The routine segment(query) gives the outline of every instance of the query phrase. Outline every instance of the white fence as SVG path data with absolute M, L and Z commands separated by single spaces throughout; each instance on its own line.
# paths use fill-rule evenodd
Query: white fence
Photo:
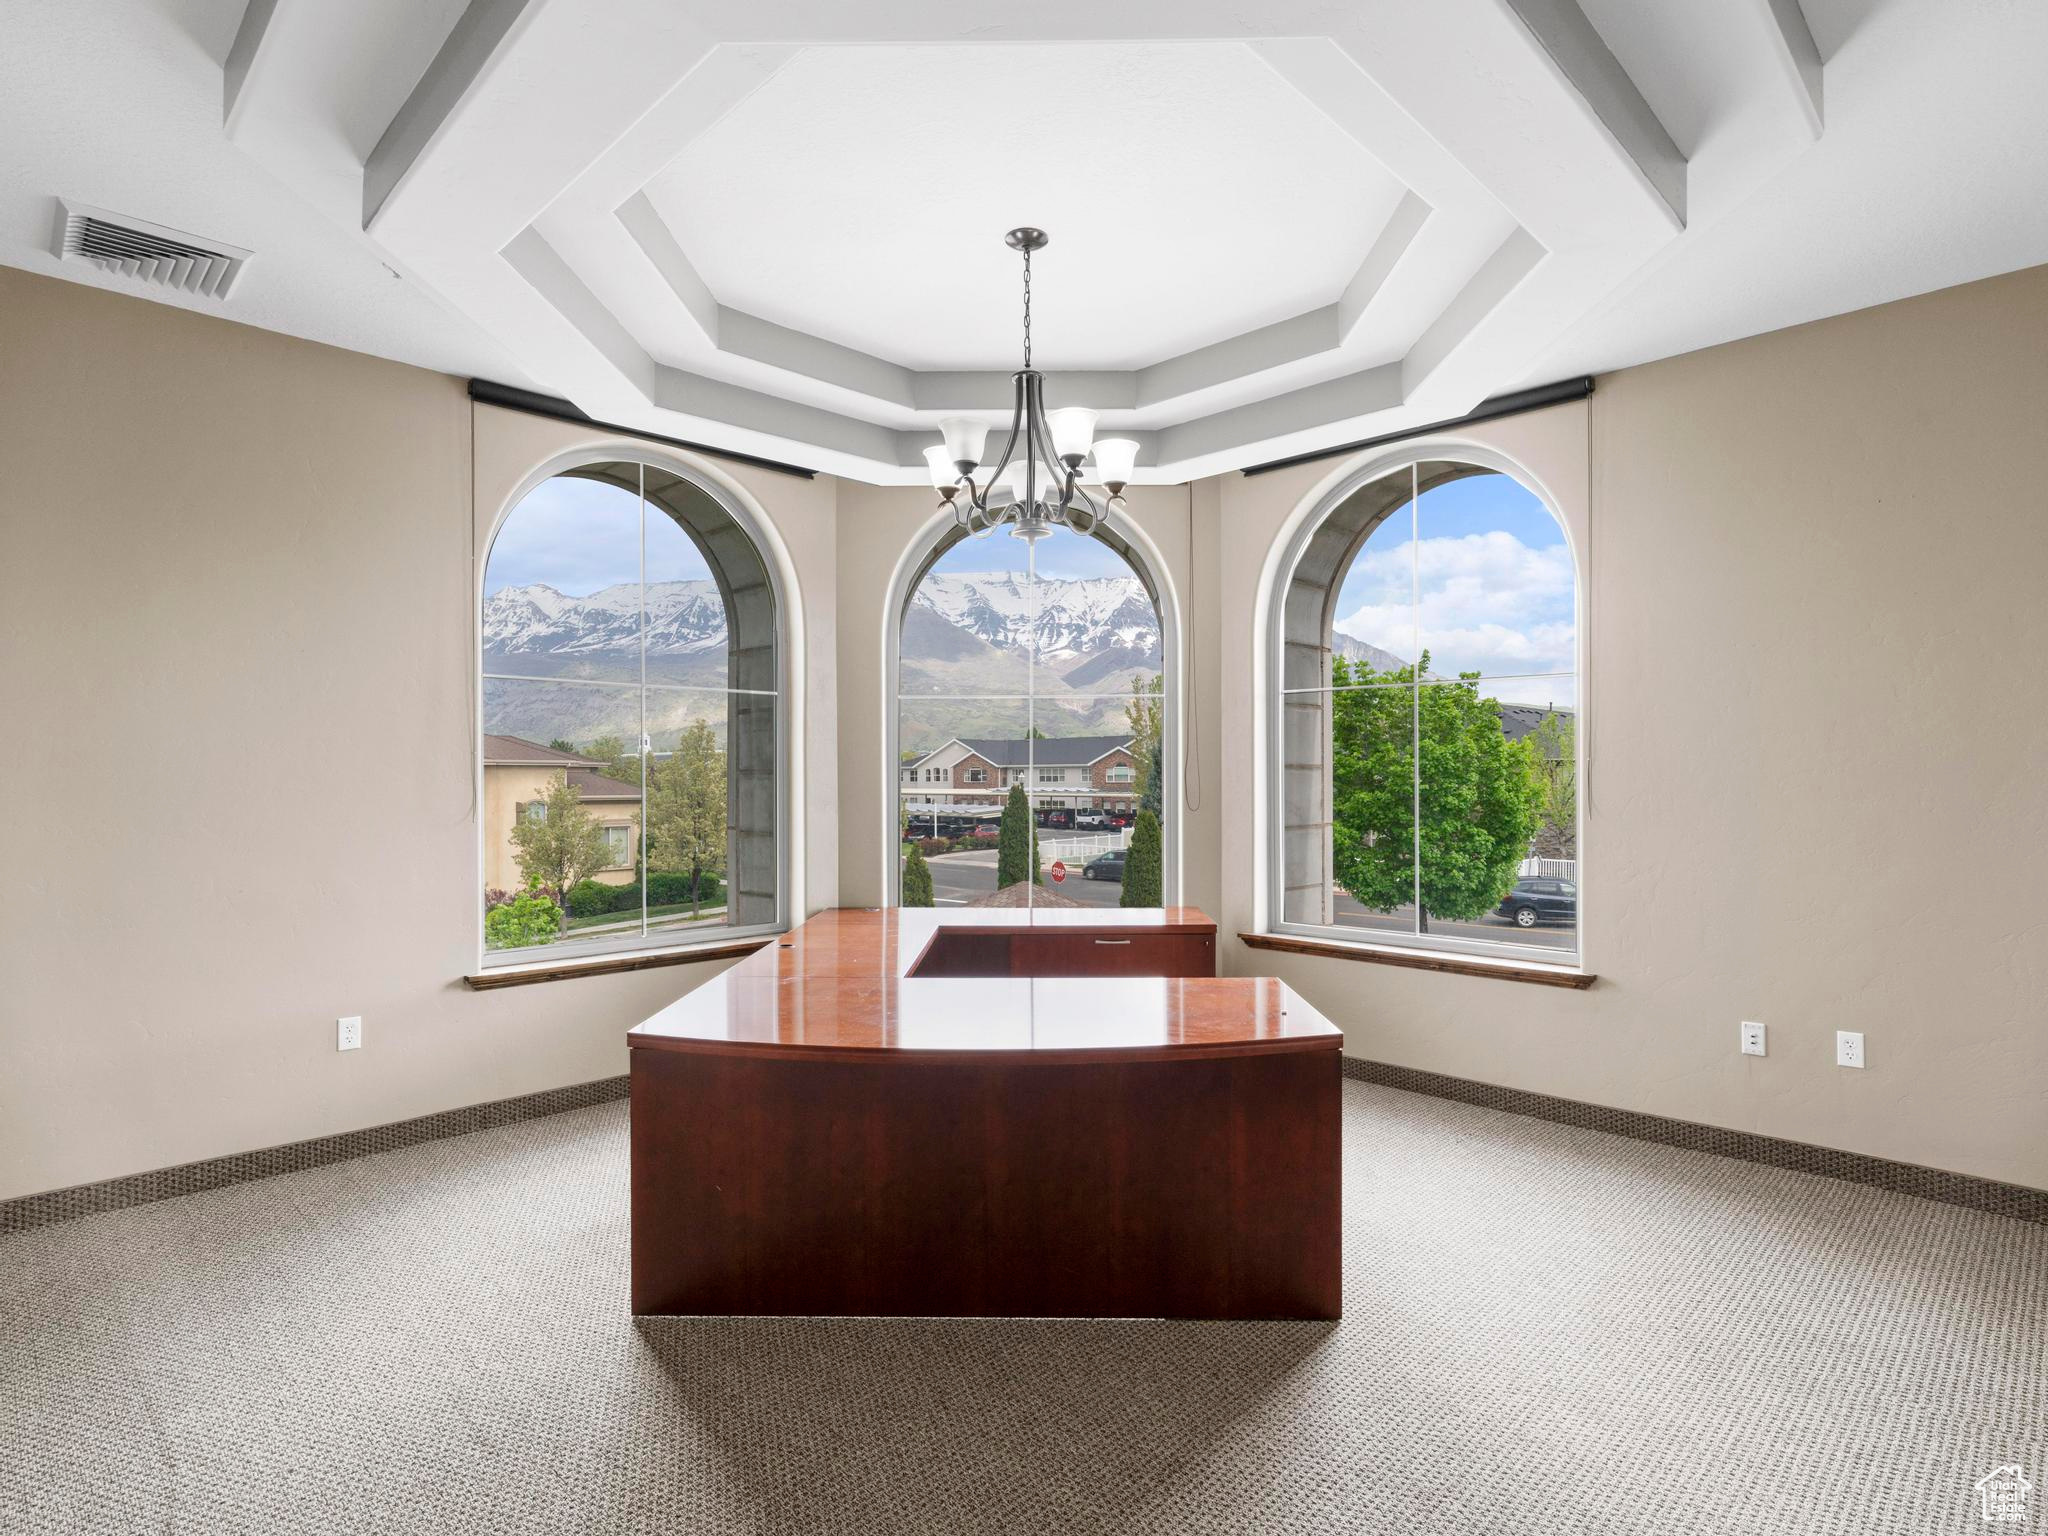
M 1056 839 L 1041 838 L 1039 844 L 1041 866 L 1056 860 L 1071 863 L 1081 862 L 1105 852 L 1128 848 L 1132 829 L 1126 828 L 1104 833 L 1069 836 Z
M 1518 877 L 1576 880 L 1576 859 L 1541 858 L 1531 857 L 1523 861 L 1518 870 Z

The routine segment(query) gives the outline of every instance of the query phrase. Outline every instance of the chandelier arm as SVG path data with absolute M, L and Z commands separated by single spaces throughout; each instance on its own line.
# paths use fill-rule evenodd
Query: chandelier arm
M 1027 405 L 1027 372 L 1021 371 L 1013 377 L 1013 413 L 1010 432 L 1000 456 L 986 483 L 987 488 L 992 488 L 1010 463 L 1020 431 L 1028 417 Z M 977 498 L 977 506 L 986 511 L 985 495 Z
M 1031 423 L 1037 455 L 1044 460 L 1048 472 L 1060 474 L 1062 482 L 1058 505 L 1062 509 L 1068 504 L 1073 475 L 1053 450 L 1043 406 L 1042 384 L 1036 402 L 1038 409 L 1032 414 Z

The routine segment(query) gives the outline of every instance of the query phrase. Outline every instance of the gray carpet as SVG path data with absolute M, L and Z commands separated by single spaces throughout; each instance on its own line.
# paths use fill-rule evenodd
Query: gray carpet
M 2008 1461 L 2048 1488 L 2048 1229 L 1888 1193 L 1348 1082 L 1346 1086 L 1346 1318 L 1340 1325 L 890 1321 L 660 1321 L 636 1326 L 626 1313 L 625 1106 L 614 1104 L 0 1238 L 0 1531 L 276 1536 L 461 1532 L 940 1532 L 1841 1533 L 1980 1531 L 1970 1484 Z

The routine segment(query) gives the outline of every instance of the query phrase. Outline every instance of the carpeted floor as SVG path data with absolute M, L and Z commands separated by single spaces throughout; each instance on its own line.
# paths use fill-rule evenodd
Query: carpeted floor
M 1077 1532 L 1698 1533 L 1937 1533 L 1981 1530 L 1970 1485 L 2002 1462 L 2048 1483 L 2048 1229 L 1868 1189 L 1346 1082 L 1346 1317 L 1340 1325 L 795 1320 L 634 1322 L 626 1313 L 625 1105 L 619 1103 L 0 1238 L 0 1531 L 268 1536 L 520 1532 Z

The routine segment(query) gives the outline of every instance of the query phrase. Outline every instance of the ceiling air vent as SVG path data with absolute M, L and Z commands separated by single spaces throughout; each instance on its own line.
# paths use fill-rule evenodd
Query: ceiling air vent
M 141 281 L 213 298 L 225 298 L 252 253 L 242 249 L 111 212 L 60 199 L 54 251 L 62 259 L 83 261 Z

